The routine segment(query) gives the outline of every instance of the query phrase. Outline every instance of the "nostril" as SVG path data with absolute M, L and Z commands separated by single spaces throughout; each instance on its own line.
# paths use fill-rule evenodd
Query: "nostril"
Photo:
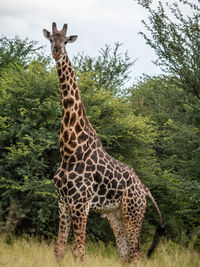
M 54 47 L 55 54 L 56 53 L 57 53 L 61 51 L 62 50 L 58 47 Z

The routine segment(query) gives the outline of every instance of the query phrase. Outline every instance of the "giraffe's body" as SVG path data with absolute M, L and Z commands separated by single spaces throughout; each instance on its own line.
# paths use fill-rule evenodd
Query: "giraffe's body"
M 90 209 L 106 215 L 114 232 L 121 260 L 124 262 L 128 262 L 139 259 L 141 254 L 140 243 L 140 235 L 142 223 L 146 207 L 146 196 L 149 196 L 155 205 L 160 217 L 162 224 L 162 218 L 158 207 L 149 190 L 143 185 L 133 169 L 118 161 L 111 157 L 103 148 L 101 143 L 88 119 L 81 99 L 74 72 L 64 47 L 64 43 L 72 41 L 76 36 L 66 37 L 66 25 L 61 32 L 57 31 L 55 23 L 53 25 L 53 35 L 44 29 L 45 36 L 53 42 L 52 49 L 53 56 L 56 60 L 58 75 L 60 83 L 62 98 L 62 119 L 60 135 L 60 144 L 61 164 L 54 177 L 55 185 L 58 191 L 60 219 L 58 239 L 55 248 L 55 254 L 58 259 L 62 259 L 65 253 L 68 234 L 72 222 L 74 236 L 73 253 L 74 257 L 83 259 L 85 251 L 85 234 L 87 218 Z

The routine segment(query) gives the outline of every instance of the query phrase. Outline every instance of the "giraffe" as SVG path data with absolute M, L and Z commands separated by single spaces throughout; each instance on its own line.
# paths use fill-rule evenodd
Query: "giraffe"
M 62 114 L 60 134 L 60 151 L 61 159 L 60 166 L 54 176 L 54 182 L 58 192 L 59 218 L 59 225 L 58 238 L 55 245 L 54 251 L 56 259 L 60 262 L 64 259 L 69 231 L 72 223 L 74 239 L 72 249 L 72 253 L 75 259 L 83 260 L 85 253 L 85 237 L 87 218 L 90 210 L 100 213 L 108 219 L 115 236 L 120 258 L 122 263 L 128 263 L 139 260 L 141 253 L 140 240 L 141 228 L 146 208 L 146 196 L 148 196 L 155 206 L 160 218 L 160 225 L 155 233 L 154 240 L 148 253 L 148 257 L 157 245 L 161 234 L 163 230 L 162 216 L 158 206 L 147 187 L 141 182 L 134 169 L 111 157 L 103 148 L 99 138 L 89 121 L 83 104 L 73 68 L 66 52 L 65 45 L 73 42 L 77 39 L 77 35 L 66 36 L 67 28 L 67 24 L 64 25 L 61 31 L 57 30 L 56 23 L 52 23 L 52 34 L 45 29 L 43 31 L 44 35 L 51 43 L 52 55 L 56 62 L 57 70 L 62 98 Z

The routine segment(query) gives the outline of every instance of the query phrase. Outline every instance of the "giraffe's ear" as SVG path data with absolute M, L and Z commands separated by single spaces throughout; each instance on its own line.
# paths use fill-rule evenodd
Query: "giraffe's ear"
M 45 29 L 43 29 L 43 33 L 44 37 L 48 39 L 49 40 L 50 40 L 50 36 L 51 36 L 50 32 Z
M 78 36 L 76 35 L 72 35 L 68 37 L 67 38 L 67 43 L 71 43 L 75 42 Z

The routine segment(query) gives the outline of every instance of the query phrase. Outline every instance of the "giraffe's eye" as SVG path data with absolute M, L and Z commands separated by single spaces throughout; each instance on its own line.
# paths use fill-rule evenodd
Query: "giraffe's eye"
M 50 42 L 52 43 L 53 42 L 50 38 Z
M 63 43 L 66 44 L 67 44 L 67 40 Z

